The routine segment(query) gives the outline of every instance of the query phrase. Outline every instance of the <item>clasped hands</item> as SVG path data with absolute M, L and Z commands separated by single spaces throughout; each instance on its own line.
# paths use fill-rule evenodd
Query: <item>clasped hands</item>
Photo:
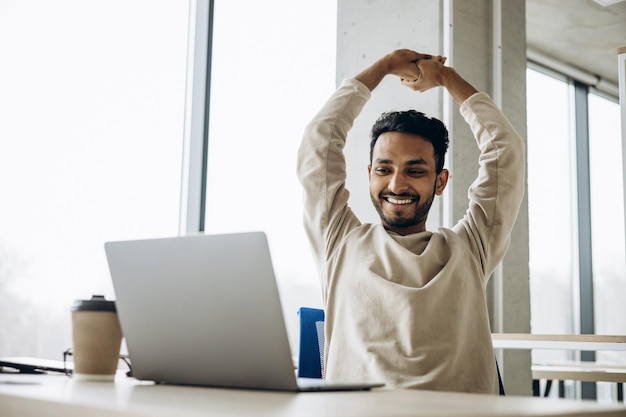
M 442 74 L 446 57 L 429 55 L 420 53 L 406 49 L 402 49 L 392 52 L 387 56 L 389 68 L 389 73 L 393 74 L 399 77 L 402 84 L 416 91 L 422 92 L 434 87 L 442 85 Z

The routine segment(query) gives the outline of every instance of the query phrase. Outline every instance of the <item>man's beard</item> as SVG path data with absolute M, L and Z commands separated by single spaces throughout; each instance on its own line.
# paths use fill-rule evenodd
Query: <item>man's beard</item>
M 409 227 L 426 221 L 428 214 L 433 203 L 436 192 L 436 182 L 432 193 L 427 200 L 420 204 L 421 199 L 417 196 L 418 198 L 416 202 L 417 206 L 412 216 L 408 217 L 403 217 L 393 216 L 395 217 L 386 216 L 383 211 L 382 206 L 384 199 L 382 194 L 379 194 L 378 198 L 374 198 L 374 196 L 370 194 L 371 199 L 383 223 L 384 224 L 390 227 L 399 228 Z M 395 195 L 393 196 L 399 198 L 406 197 L 416 197 L 408 193 L 404 194 Z

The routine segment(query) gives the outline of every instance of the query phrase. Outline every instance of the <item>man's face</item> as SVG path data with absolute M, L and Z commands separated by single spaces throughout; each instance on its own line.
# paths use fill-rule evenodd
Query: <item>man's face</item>
M 436 161 L 432 144 L 418 135 L 396 132 L 385 132 L 379 136 L 373 150 L 372 163 L 368 168 L 370 183 L 370 195 L 373 203 L 380 216 L 384 227 L 401 235 L 426 231 L 426 219 L 435 195 L 440 195 L 446 186 L 448 178 L 447 169 L 436 174 Z

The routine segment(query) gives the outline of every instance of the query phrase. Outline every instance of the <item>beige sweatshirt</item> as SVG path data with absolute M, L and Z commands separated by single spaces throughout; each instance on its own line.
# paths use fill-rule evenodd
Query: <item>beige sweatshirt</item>
M 460 111 L 474 133 L 481 152 L 478 176 L 468 191 L 470 202 L 466 215 L 453 228 L 402 236 L 386 231 L 381 224 L 362 224 L 348 206 L 349 194 L 345 187 L 346 171 L 343 151 L 348 131 L 372 93 L 360 82 L 352 79 L 344 81 L 306 129 L 298 155 L 298 176 L 304 188 L 305 202 L 304 222 L 320 274 L 326 318 L 325 372 L 327 380 L 381 381 L 392 387 L 498 394 L 498 383 L 485 295 L 487 280 L 509 247 L 511 229 L 515 222 L 524 191 L 524 151 L 523 142 L 510 123 L 485 93 L 476 93 L 462 104 Z

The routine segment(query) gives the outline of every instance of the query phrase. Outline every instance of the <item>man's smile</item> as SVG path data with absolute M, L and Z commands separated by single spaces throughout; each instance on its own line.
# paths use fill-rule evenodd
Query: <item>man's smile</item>
M 381 198 L 391 204 L 398 205 L 405 205 L 413 203 L 419 201 L 419 197 L 405 196 L 383 195 Z

